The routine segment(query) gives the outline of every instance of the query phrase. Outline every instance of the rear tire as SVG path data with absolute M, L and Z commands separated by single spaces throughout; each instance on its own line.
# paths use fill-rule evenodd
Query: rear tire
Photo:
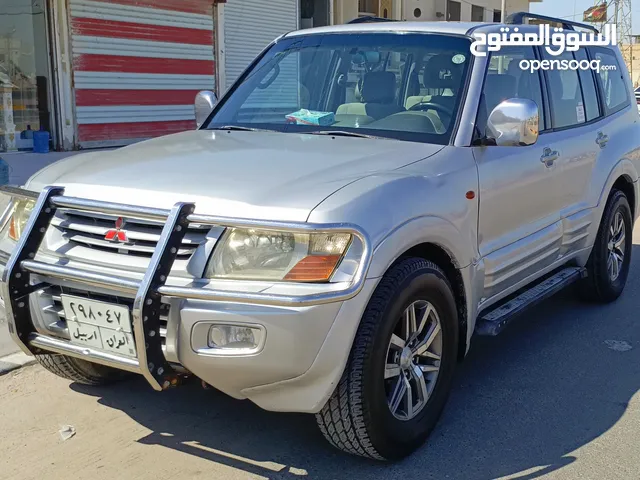
M 37 360 L 45 369 L 56 375 L 80 384 L 93 386 L 106 385 L 122 380 L 127 376 L 127 372 L 122 371 L 65 355 L 57 354 L 39 354 L 35 356 Z
M 622 293 L 625 287 L 629 271 L 632 251 L 632 239 L 633 223 L 631 209 L 624 193 L 618 190 L 613 190 L 607 202 L 595 242 L 587 264 L 587 277 L 579 283 L 579 294 L 585 301 L 603 303 L 609 303 L 615 301 Z
M 419 258 L 411 258 L 400 261 L 387 272 L 376 289 L 363 315 L 346 368 L 338 385 L 328 402 L 316 416 L 319 428 L 331 444 L 348 453 L 379 460 L 398 460 L 412 453 L 424 443 L 440 416 L 448 397 L 457 360 L 458 330 L 458 317 L 453 291 L 443 271 L 433 263 Z

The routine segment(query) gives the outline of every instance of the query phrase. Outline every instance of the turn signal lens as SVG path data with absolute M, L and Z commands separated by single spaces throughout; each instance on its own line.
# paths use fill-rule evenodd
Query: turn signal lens
M 20 200 L 15 203 L 12 216 L 9 225 L 9 230 L 8 234 L 11 239 L 15 241 L 18 241 L 23 231 L 35 205 L 35 202 L 31 200 Z
M 16 227 L 16 223 L 14 218 L 12 217 L 9 223 L 9 237 L 14 240 L 17 241 L 19 238 L 18 230 Z
M 319 256 L 307 256 L 295 265 L 284 278 L 286 280 L 300 282 L 321 282 L 329 280 L 340 260 L 341 255 L 331 255 Z

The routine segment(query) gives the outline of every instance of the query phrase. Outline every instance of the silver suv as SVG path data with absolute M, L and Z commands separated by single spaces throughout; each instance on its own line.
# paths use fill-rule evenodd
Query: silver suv
M 346 25 L 288 33 L 270 45 L 217 104 L 212 93 L 202 92 L 196 100 L 199 129 L 148 141 L 114 151 L 89 153 L 58 162 L 33 176 L 23 188 L 3 189 L 13 200 L 3 218 L 0 248 L 3 253 L 2 293 L 13 339 L 52 373 L 84 384 L 106 384 L 132 372 L 141 374 L 155 390 L 169 389 L 189 374 L 237 399 L 248 399 L 266 410 L 313 413 L 323 434 L 336 448 L 367 457 L 393 460 L 408 455 L 424 442 L 446 404 L 457 362 L 466 355 L 473 335 L 498 335 L 518 313 L 574 282 L 590 302 L 613 302 L 622 292 L 629 272 L 632 227 L 639 211 L 640 125 L 631 82 L 618 49 L 595 47 L 565 53 L 559 58 L 602 61 L 603 70 L 522 70 L 523 61 L 547 58 L 543 47 L 510 46 L 484 57 L 469 53 L 474 33 L 497 33 L 501 25 L 389 22 Z M 523 24 L 522 32 L 538 31 Z

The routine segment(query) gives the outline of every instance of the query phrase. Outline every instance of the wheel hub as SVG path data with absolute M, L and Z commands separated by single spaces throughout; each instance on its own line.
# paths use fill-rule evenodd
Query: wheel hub
M 399 363 L 402 370 L 407 370 L 412 367 L 413 356 L 413 352 L 412 351 L 409 347 L 405 347 L 402 351 Z

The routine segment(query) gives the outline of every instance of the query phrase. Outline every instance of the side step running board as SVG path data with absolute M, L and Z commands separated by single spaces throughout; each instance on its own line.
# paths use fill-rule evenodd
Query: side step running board
M 476 324 L 475 332 L 479 335 L 488 336 L 496 336 L 500 334 L 514 318 L 529 308 L 552 296 L 569 285 L 586 276 L 585 268 L 571 267 L 562 270 L 525 291 L 516 297 L 509 300 L 505 303 L 501 304 L 492 310 L 482 313 Z

